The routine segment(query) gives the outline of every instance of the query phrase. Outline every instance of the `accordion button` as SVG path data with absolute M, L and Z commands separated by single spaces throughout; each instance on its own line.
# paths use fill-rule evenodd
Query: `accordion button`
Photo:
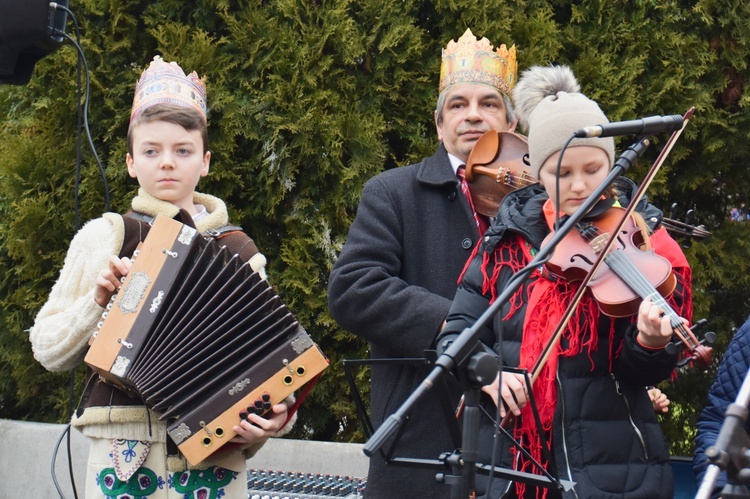
M 247 412 L 243 411 L 241 411 L 239 415 L 241 420 L 247 420 L 248 414 Z
M 270 401 L 270 394 L 266 393 L 264 393 L 261 398 L 264 402 L 266 402 Z

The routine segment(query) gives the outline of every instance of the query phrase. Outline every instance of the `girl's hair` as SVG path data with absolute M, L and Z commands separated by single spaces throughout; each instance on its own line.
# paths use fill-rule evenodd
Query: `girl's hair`
M 181 126 L 187 130 L 192 131 L 196 130 L 200 131 L 203 141 L 203 153 L 208 152 L 208 136 L 207 125 L 202 115 L 194 109 L 174 104 L 164 103 L 159 103 L 151 106 L 145 109 L 130 123 L 127 135 L 127 145 L 129 154 L 133 155 L 133 149 L 132 134 L 134 129 L 141 124 L 157 121 L 163 121 L 175 124 Z

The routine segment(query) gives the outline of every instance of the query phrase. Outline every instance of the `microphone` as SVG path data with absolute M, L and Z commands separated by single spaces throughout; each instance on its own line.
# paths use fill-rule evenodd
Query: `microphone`
M 668 116 L 653 116 L 629 121 L 615 122 L 582 128 L 574 133 L 574 137 L 578 138 L 597 137 L 607 137 L 625 135 L 649 135 L 666 132 L 672 132 L 680 129 L 683 124 L 683 117 L 680 115 L 672 115 Z

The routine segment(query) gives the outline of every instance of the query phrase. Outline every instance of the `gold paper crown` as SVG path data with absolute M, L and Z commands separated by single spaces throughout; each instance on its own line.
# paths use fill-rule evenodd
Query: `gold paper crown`
M 206 87 L 195 71 L 187 75 L 176 62 L 166 63 L 158 54 L 142 74 L 137 84 L 130 118 L 131 122 L 147 108 L 155 104 L 164 103 L 170 103 L 194 109 L 200 113 L 206 122 Z
M 487 38 L 477 39 L 468 28 L 465 33 L 455 43 L 452 39 L 443 51 L 439 87 L 439 93 L 449 86 L 458 83 L 483 83 L 497 88 L 500 92 L 509 96 L 512 89 L 516 82 L 517 72 L 516 50 L 514 45 L 508 50 L 505 44 L 501 45 L 495 51 Z

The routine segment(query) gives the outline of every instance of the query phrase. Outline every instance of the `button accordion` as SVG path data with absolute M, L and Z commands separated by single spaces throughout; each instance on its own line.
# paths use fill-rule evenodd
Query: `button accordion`
M 146 406 L 161 414 L 159 419 L 167 421 L 168 434 L 188 461 L 194 465 L 207 458 L 237 434 L 232 429 L 247 412 L 263 413 L 318 377 L 328 366 L 327 359 L 265 280 L 213 238 L 204 238 L 193 228 L 167 217 L 157 216 L 147 236 L 135 252 L 133 265 L 118 293 L 113 296 L 91 341 L 85 362 L 103 378 L 142 399 Z

